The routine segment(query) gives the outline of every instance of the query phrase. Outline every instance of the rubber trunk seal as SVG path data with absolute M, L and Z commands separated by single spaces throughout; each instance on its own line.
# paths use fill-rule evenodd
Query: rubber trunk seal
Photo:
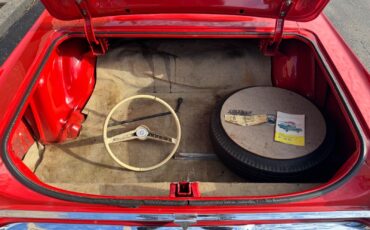
M 22 109 L 42 70 L 57 42 L 64 38 L 74 35 L 79 35 L 83 36 L 85 34 L 76 32 L 64 35 L 54 40 L 48 49 L 47 53 L 43 59 L 24 95 L 10 123 L 5 132 L 5 136 L 2 140 L 1 145 L 2 148 L 1 157 L 9 172 L 22 184 L 37 192 L 50 197 L 67 201 L 94 204 L 100 204 L 127 207 L 152 206 L 229 206 L 252 205 L 261 205 L 294 202 L 317 197 L 332 191 L 336 189 L 345 183 L 357 173 L 365 159 L 365 143 L 364 136 L 360 130 L 358 124 L 349 108 L 349 104 L 345 100 L 343 93 L 334 79 L 334 74 L 330 70 L 318 46 L 309 39 L 303 36 L 293 33 L 287 33 L 284 35 L 291 35 L 302 38 L 307 41 L 313 46 L 325 68 L 351 120 L 354 125 L 361 142 L 360 149 L 360 156 L 355 165 L 344 177 L 333 184 L 318 191 L 300 195 L 294 195 L 286 197 L 262 199 L 228 200 L 156 200 L 120 199 L 95 198 L 73 195 L 52 190 L 41 186 L 30 180 L 24 175 L 20 171 L 12 162 L 7 152 L 7 144 L 9 139 L 10 133 L 18 118 Z M 270 35 L 272 34 L 248 33 L 193 33 L 191 34 L 208 35 Z M 166 33 L 139 33 L 138 38 L 140 34 L 157 34 L 180 35 L 184 35 L 184 33 L 178 33 L 174 32 Z M 134 33 L 126 33 L 119 32 L 115 33 L 97 33 L 105 36 L 121 34 L 125 35 Z

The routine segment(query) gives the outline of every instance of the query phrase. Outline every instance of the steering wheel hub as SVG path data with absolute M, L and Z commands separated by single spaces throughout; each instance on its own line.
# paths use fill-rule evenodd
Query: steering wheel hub
M 139 139 L 142 138 L 146 138 L 149 134 L 149 132 L 147 128 L 143 126 L 139 126 L 136 130 L 135 135 L 136 133 L 136 135 Z

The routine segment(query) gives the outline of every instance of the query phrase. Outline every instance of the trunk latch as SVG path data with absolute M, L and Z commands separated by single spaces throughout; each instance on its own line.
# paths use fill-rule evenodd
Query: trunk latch
M 177 182 L 175 183 L 171 183 L 170 186 L 170 197 L 200 197 L 200 194 L 197 182 Z
M 91 20 L 91 15 L 88 9 L 88 5 L 86 1 L 87 0 L 76 0 L 76 4 L 78 7 L 84 19 L 84 28 L 85 34 L 92 51 L 94 55 L 101 55 L 105 54 L 108 48 L 108 43 L 106 39 L 96 38 Z
M 262 40 L 260 46 L 261 50 L 264 54 L 268 56 L 272 56 L 276 54 L 278 50 L 279 45 L 281 41 L 284 27 L 285 16 L 286 17 L 293 4 L 293 0 L 283 0 L 281 4 L 279 14 L 276 20 L 274 34 L 272 39 L 268 39 Z

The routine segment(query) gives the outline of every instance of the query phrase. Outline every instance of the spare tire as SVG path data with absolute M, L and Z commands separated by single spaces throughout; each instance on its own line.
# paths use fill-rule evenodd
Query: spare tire
M 320 178 L 313 178 L 321 174 L 317 170 L 329 156 L 333 149 L 335 140 L 335 134 L 333 127 L 321 113 L 318 108 L 305 98 L 298 94 L 284 89 L 273 87 L 251 87 L 237 91 L 216 105 L 211 118 L 210 133 L 214 148 L 216 153 L 223 163 L 237 174 L 251 181 L 276 182 L 305 182 L 320 181 Z M 230 108 L 249 111 L 255 114 L 274 114 L 278 111 L 294 114 L 305 114 L 305 133 L 306 144 L 305 147 L 294 146 L 274 141 L 274 134 L 275 126 L 267 123 L 254 126 L 239 126 L 224 121 L 224 116 Z

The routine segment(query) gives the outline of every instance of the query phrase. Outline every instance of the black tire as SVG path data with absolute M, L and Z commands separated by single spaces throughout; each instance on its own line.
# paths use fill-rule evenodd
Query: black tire
M 218 103 L 211 116 L 210 133 L 215 152 L 223 163 L 238 175 L 251 181 L 260 182 L 317 182 L 321 181 L 320 177 L 320 164 L 326 160 L 333 150 L 335 143 L 335 134 L 333 125 L 326 119 L 326 136 L 322 144 L 314 151 L 300 158 L 288 159 L 273 159 L 260 156 L 244 149 L 229 138 L 222 126 L 220 116 L 222 105 L 227 98 L 220 103 Z

